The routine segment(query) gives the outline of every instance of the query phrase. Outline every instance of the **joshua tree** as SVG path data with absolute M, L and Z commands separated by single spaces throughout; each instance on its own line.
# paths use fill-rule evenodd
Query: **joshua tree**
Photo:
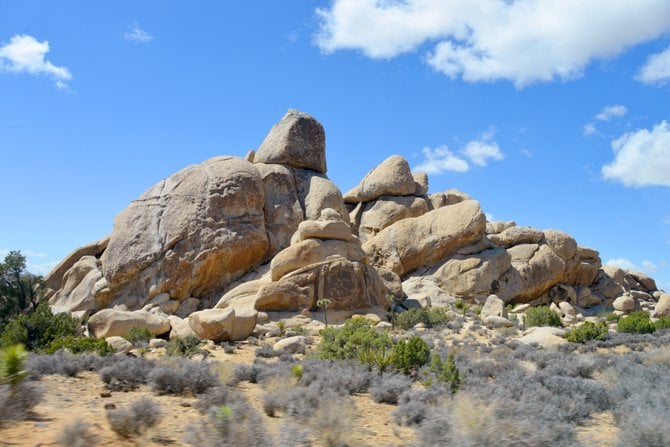
M 324 322 L 327 329 L 328 326 L 327 313 L 327 309 L 329 305 L 330 305 L 332 301 L 330 299 L 324 298 L 317 301 L 316 305 L 323 310 L 324 314 Z

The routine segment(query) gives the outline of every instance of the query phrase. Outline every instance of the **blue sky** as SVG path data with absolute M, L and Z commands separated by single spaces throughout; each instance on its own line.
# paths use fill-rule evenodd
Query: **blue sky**
M 367 171 L 391 154 L 403 154 L 414 168 L 429 170 L 431 192 L 457 188 L 472 195 L 494 219 L 514 220 L 520 225 L 561 229 L 575 236 L 580 244 L 598 249 L 603 260 L 652 273 L 663 288 L 670 289 L 670 101 L 670 3 L 665 0 L 537 0 L 497 1 L 486 0 L 326 1 L 119 1 L 115 2 L 0 0 L 0 188 L 3 204 L 0 219 L 0 255 L 13 248 L 27 254 L 31 270 L 42 273 L 76 247 L 109 234 L 115 215 L 154 183 L 185 166 L 218 155 L 241 155 L 258 146 L 274 122 L 289 108 L 298 108 L 320 119 L 327 132 L 328 176 L 344 191 L 355 185 Z

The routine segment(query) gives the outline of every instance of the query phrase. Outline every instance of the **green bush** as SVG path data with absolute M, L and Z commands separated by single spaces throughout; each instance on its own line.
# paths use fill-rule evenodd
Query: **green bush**
M 595 323 L 587 321 L 581 325 L 569 331 L 566 335 L 567 340 L 574 343 L 584 343 L 590 340 L 597 340 L 602 341 L 606 339 L 608 334 L 608 328 L 606 323 L 602 322 Z
M 670 328 L 670 317 L 662 317 L 655 322 L 654 325 L 657 331 L 658 330 Z
M 445 308 L 441 307 L 432 307 L 428 308 L 419 308 L 411 309 L 405 312 L 396 315 L 395 320 L 395 326 L 404 330 L 407 330 L 419 323 L 423 323 L 425 327 L 430 328 L 446 324 L 449 320 L 449 317 Z
M 604 315 L 606 321 L 609 322 L 614 322 L 619 320 L 619 315 L 613 312 L 609 312 Z
M 393 352 L 384 347 L 382 348 L 369 348 L 358 350 L 358 358 L 361 364 L 368 365 L 375 367 L 382 372 L 392 365 L 393 361 Z
M 426 342 L 419 336 L 413 336 L 407 339 L 400 340 L 393 348 L 392 355 L 394 367 L 406 374 L 409 374 L 416 371 L 422 366 L 428 363 L 430 359 L 430 348 Z
M 24 348 L 21 344 L 5 347 L 0 353 L 0 385 L 7 384 L 14 386 L 18 385 L 26 377 L 27 373 L 25 365 L 28 355 Z
M 203 353 L 203 350 L 199 348 L 200 340 L 198 337 L 191 335 L 184 337 L 177 337 L 170 340 L 167 344 L 166 349 L 166 353 L 171 356 L 183 356 L 188 357 L 192 355 Z
M 649 333 L 653 333 L 656 329 L 655 325 L 650 320 L 649 314 L 644 311 L 631 312 L 627 317 L 620 318 L 617 324 L 617 330 L 621 333 L 637 333 L 642 334 Z
M 143 343 L 147 343 L 153 338 L 153 334 L 146 328 L 144 328 L 135 326 L 130 328 L 126 334 L 122 337 L 134 345 Z
M 47 303 L 42 303 L 32 312 L 28 314 L 23 314 L 12 320 L 5 326 L 4 330 L 0 336 L 0 346 L 9 346 L 17 344 L 23 344 L 29 351 L 41 350 L 45 348 L 54 340 L 60 337 L 77 335 L 79 325 L 77 320 L 65 314 L 53 315 Z
M 550 326 L 561 327 L 562 323 L 559 315 L 547 306 L 540 306 L 536 307 L 532 307 L 527 310 L 525 314 L 524 320 L 526 327 L 541 326 Z
M 317 354 L 320 358 L 327 359 L 336 359 L 340 360 L 349 359 L 358 359 L 360 351 L 390 349 L 392 346 L 392 341 L 387 332 L 375 330 L 370 321 L 362 318 L 347 320 L 342 328 L 326 328 L 321 331 L 322 339 L 317 348 Z
M 47 354 L 53 354 L 57 351 L 63 349 L 75 354 L 87 352 L 94 352 L 102 356 L 111 355 L 116 351 L 103 339 L 98 339 L 90 337 L 74 336 L 64 336 L 53 340 L 42 350 Z
M 431 361 L 429 369 L 429 373 L 430 377 L 426 380 L 424 380 L 424 384 L 430 386 L 434 380 L 440 383 L 448 384 L 452 395 L 456 393 L 460 388 L 463 378 L 462 374 L 456 365 L 453 353 L 449 353 L 445 361 L 440 355 L 435 354 L 431 357 Z

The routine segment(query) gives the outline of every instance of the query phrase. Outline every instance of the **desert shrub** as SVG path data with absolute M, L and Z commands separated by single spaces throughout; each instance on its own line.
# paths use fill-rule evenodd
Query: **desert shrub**
M 220 383 L 214 374 L 209 363 L 192 361 L 187 359 L 176 359 L 153 369 L 147 376 L 147 382 L 153 391 L 161 395 L 168 394 L 180 395 L 185 393 L 200 394 Z
M 304 372 L 304 368 L 302 365 L 298 364 L 294 364 L 291 368 L 291 374 L 299 381 L 302 377 Z
M 586 321 L 581 325 L 569 331 L 566 335 L 567 340 L 574 343 L 584 343 L 591 340 L 597 340 L 601 341 L 606 339 L 608 334 L 608 326 L 603 322 L 594 323 Z
M 256 357 L 265 358 L 270 358 L 275 357 L 279 355 L 279 353 L 274 350 L 272 346 L 268 343 L 262 343 L 259 348 L 258 347 L 255 351 L 255 355 Z
M 0 351 L 0 385 L 8 384 L 12 386 L 15 386 L 25 379 L 27 372 L 25 365 L 28 355 L 24 348 L 21 344 L 10 346 L 8 346 L 1 350 Z
M 559 315 L 547 306 L 539 306 L 535 307 L 531 307 L 526 311 L 524 319 L 525 324 L 527 327 L 540 326 L 550 326 L 561 327 L 562 323 Z
M 236 349 L 234 344 L 227 342 L 222 342 L 221 346 L 226 354 L 234 354 Z
M 53 315 L 50 308 L 47 303 L 41 303 L 33 312 L 26 314 L 22 314 L 7 323 L 0 337 L 0 346 L 9 346 L 19 344 L 23 344 L 29 351 L 45 349 L 54 339 L 61 337 L 78 335 L 79 329 L 79 325 L 77 320 L 65 314 Z
M 103 339 L 98 339 L 90 337 L 74 336 L 69 336 L 59 337 L 51 341 L 43 350 L 46 354 L 52 354 L 59 350 L 66 350 L 74 354 L 77 354 L 85 352 L 94 352 L 102 356 L 114 354 L 115 350 Z
M 371 383 L 378 375 L 357 362 L 314 359 L 308 359 L 303 362 L 303 375 L 300 381 L 301 386 L 313 386 L 321 390 L 330 390 L 342 395 L 366 392 Z
M 656 330 L 661 330 L 670 328 L 670 317 L 663 317 L 654 322 L 654 325 Z
M 196 424 L 192 424 L 187 428 L 186 443 L 200 447 L 236 446 L 243 447 L 261 447 L 274 445 L 273 439 L 267 430 L 259 413 L 244 401 L 236 401 L 231 403 L 209 408 L 207 417 Z
M 407 426 L 419 425 L 423 422 L 429 412 L 447 399 L 451 399 L 451 394 L 450 390 L 443 386 L 439 385 L 424 389 L 408 389 L 399 396 L 398 403 L 398 407 L 393 414 L 393 419 L 397 424 Z
M 436 353 L 431 356 L 431 361 L 428 370 L 424 374 L 424 384 L 429 385 L 434 385 L 435 383 L 446 384 L 449 388 L 452 395 L 456 393 L 460 389 L 463 379 L 463 375 L 456 365 L 454 355 L 453 353 L 449 353 L 445 359 L 438 353 Z M 483 368 L 476 368 L 481 372 Z
M 112 409 L 107 411 L 107 419 L 112 430 L 121 437 L 128 438 L 141 435 L 144 432 L 158 423 L 161 416 L 160 407 L 152 400 L 148 398 L 142 398 L 132 403 L 127 409 Z
M 62 445 L 68 447 L 92 447 L 98 444 L 98 436 L 90 430 L 91 425 L 79 419 L 65 426 L 57 438 L 57 442 Z
M 653 333 L 656 329 L 654 325 L 650 320 L 648 312 L 643 311 L 631 312 L 627 317 L 619 318 L 617 325 L 617 330 L 622 333 L 631 333 L 644 334 Z
M 368 365 L 377 369 L 381 372 L 385 371 L 389 367 L 393 364 L 394 357 L 393 356 L 393 351 L 384 347 L 376 349 L 370 348 L 362 349 L 358 351 L 358 359 L 361 364 Z
M 312 447 L 312 435 L 310 430 L 295 423 L 288 422 L 281 425 L 279 429 L 277 444 L 278 447 Z
M 100 369 L 99 374 L 102 381 L 106 384 L 107 388 L 113 391 L 127 391 L 132 390 L 143 384 L 146 384 L 148 375 L 155 366 L 153 362 L 142 358 L 128 357 L 124 357 Z
M 347 320 L 342 328 L 328 328 L 321 331 L 322 339 L 317 348 L 317 355 L 323 359 L 336 359 L 340 360 L 349 359 L 357 359 L 359 350 L 373 350 L 390 349 L 392 345 L 392 341 L 387 332 L 379 331 L 375 330 L 370 321 L 362 318 Z
M 35 376 L 55 374 L 64 375 L 74 377 L 82 371 L 97 371 L 115 361 L 115 357 L 107 356 L 102 357 L 96 354 L 86 353 L 75 355 L 65 351 L 58 351 L 51 355 L 45 355 L 31 354 L 28 359 L 27 364 L 27 368 L 31 376 Z
M 42 400 L 43 391 L 34 384 L 26 380 L 15 385 L 4 384 L 0 386 L 0 427 L 6 422 L 25 419 L 30 410 Z
M 613 312 L 608 312 L 604 314 L 604 318 L 606 322 L 614 322 L 619 320 L 619 315 Z
M 176 337 L 168 341 L 166 348 L 167 355 L 174 356 L 180 356 L 189 357 L 198 354 L 202 354 L 203 350 L 199 348 L 200 343 L 200 339 L 192 335 L 184 337 Z
M 404 375 L 398 374 L 383 374 L 380 378 L 376 380 L 370 385 L 369 390 L 371 397 L 375 402 L 380 403 L 397 404 L 400 395 L 411 387 L 412 383 L 411 379 Z
M 122 337 L 124 338 L 135 346 L 146 344 L 153 338 L 153 334 L 146 328 L 134 326 L 130 328 L 126 334 Z
M 449 320 L 448 314 L 445 308 L 441 307 L 430 307 L 426 308 L 419 308 L 411 309 L 405 312 L 396 315 L 395 326 L 406 331 L 419 323 L 423 323 L 425 327 L 430 328 L 445 325 Z
M 421 337 L 413 336 L 409 338 L 400 340 L 393 346 L 392 357 L 394 367 L 406 374 L 417 371 L 430 360 L 430 347 Z

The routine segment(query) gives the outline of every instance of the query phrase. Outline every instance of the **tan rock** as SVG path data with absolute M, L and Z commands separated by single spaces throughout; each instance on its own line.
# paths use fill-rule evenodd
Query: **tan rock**
M 74 250 L 52 269 L 50 273 L 46 275 L 45 282 L 48 288 L 56 291 L 62 287 L 63 277 L 71 268 L 85 256 L 91 256 L 95 258 L 99 258 L 107 247 L 109 240 L 109 235 L 101 240 L 85 245 Z
M 429 179 L 427 174 L 423 172 L 413 172 L 412 174 L 414 179 L 415 185 L 415 190 L 413 194 L 416 196 L 422 196 L 427 194 L 429 189 Z
M 410 217 L 418 217 L 428 212 L 429 208 L 428 203 L 424 198 L 412 196 L 381 196 L 376 200 L 365 204 L 358 220 L 355 224 L 358 230 L 359 236 L 363 242 L 374 236 L 385 228 L 402 219 Z
M 507 320 L 508 316 L 504 301 L 497 296 L 493 294 L 488 296 L 484 305 L 481 310 L 479 317 L 483 319 L 490 316 L 497 317 L 501 317 Z
M 670 317 L 670 294 L 667 293 L 663 293 L 658 300 L 651 316 L 655 318 Z
M 103 273 L 114 293 L 113 303 L 125 303 L 130 309 L 142 306 L 141 298 L 150 298 L 162 292 L 168 293 L 177 300 L 190 296 L 201 297 L 214 293 L 265 259 L 268 252 L 268 243 L 265 231 L 263 207 L 264 203 L 263 185 L 258 170 L 248 162 L 238 157 L 216 157 L 198 165 L 189 166 L 152 187 L 117 216 L 108 246 L 102 256 Z
M 321 124 L 310 115 L 291 108 L 282 119 L 274 125 L 259 147 L 255 155 L 254 163 L 286 164 L 294 167 L 310 169 L 322 173 L 326 173 L 325 138 L 325 133 Z
M 282 339 L 278 341 L 273 345 L 273 349 L 279 352 L 281 351 L 293 354 L 304 350 L 306 346 L 306 340 L 304 336 L 293 336 Z
M 129 311 L 122 311 L 111 309 L 104 309 L 90 316 L 88 323 L 89 332 L 96 338 L 105 338 L 113 336 L 125 336 L 132 327 L 137 327 L 146 329 L 154 335 L 161 335 L 167 333 L 171 327 L 168 319 L 143 310 Z
M 441 288 L 448 291 L 450 295 L 471 301 L 485 298 L 490 294 L 497 291 L 499 279 L 511 266 L 511 257 L 504 249 L 497 247 L 476 254 L 467 256 L 457 255 L 451 257 L 432 274 Z
M 337 240 L 325 240 L 308 239 L 297 243 L 283 250 L 274 257 L 271 262 L 271 278 L 274 282 L 291 272 L 306 266 L 324 261 L 331 256 L 337 256 L 354 261 L 361 261 L 365 258 L 365 254 L 356 244 Z
M 565 263 L 548 245 L 523 244 L 507 250 L 512 258 L 512 267 L 502 275 L 499 281 L 499 290 L 497 294 L 506 302 L 512 300 L 517 303 L 529 302 L 541 296 L 564 279 Z
M 566 233 L 558 230 L 550 230 L 552 229 L 544 231 L 546 242 L 552 249 L 557 254 L 565 261 L 567 261 L 572 258 L 577 254 L 577 244 L 575 239 Z
M 105 339 L 108 345 L 109 345 L 117 352 L 128 352 L 133 348 L 133 344 L 124 338 L 120 336 L 110 336 Z
M 502 232 L 508 229 L 516 226 L 516 222 L 512 221 L 493 221 L 487 222 L 486 233 L 489 234 L 497 234 Z
M 460 248 L 470 244 L 481 238 L 484 232 L 486 220 L 478 202 L 471 200 L 431 211 L 419 217 L 403 219 L 384 229 L 378 234 L 363 245 L 363 249 L 366 253 L 371 264 L 382 267 L 394 272 L 402 277 L 422 266 L 432 265 L 448 256 Z
M 95 311 L 105 305 L 105 302 L 97 299 L 95 293 L 95 284 L 102 279 L 102 273 L 100 270 L 99 261 L 93 256 L 84 255 L 72 265 L 62 277 L 61 282 L 61 288 L 52 295 L 49 301 L 51 305 L 65 308 L 71 311 L 78 311 L 82 310 Z
M 362 181 L 354 188 L 344 194 L 344 201 L 348 203 L 364 202 L 368 202 L 384 195 L 397 195 L 401 196 L 412 195 L 417 188 L 408 163 L 406 159 L 397 155 L 393 155 L 385 160 L 368 173 Z
M 613 305 L 614 309 L 620 311 L 625 312 L 629 312 L 635 310 L 636 306 L 636 301 L 630 293 L 625 293 L 614 300 Z
M 294 168 L 298 197 L 304 211 L 305 219 L 311 220 L 315 220 L 319 218 L 323 210 L 328 208 L 333 209 L 340 215 L 342 219 L 348 222 L 347 211 L 343 199 L 342 194 L 337 186 L 324 175 L 311 170 Z
M 562 315 L 566 316 L 570 316 L 574 317 L 577 314 L 573 306 L 569 303 L 565 301 L 563 301 L 558 303 L 558 306 L 560 310 Z
M 200 304 L 200 300 L 192 297 L 187 298 L 183 299 L 174 314 L 181 318 L 185 318 L 192 313 L 198 310 Z
M 489 328 L 494 329 L 498 328 L 511 327 L 514 325 L 511 321 L 505 318 L 498 316 L 490 315 L 482 318 L 482 323 Z
M 308 286 L 304 287 L 290 280 L 267 283 L 262 286 L 258 291 L 254 301 L 254 306 L 256 310 L 265 311 L 298 311 L 305 308 L 312 308 L 315 306 L 314 289 Z
M 343 241 L 351 241 L 353 237 L 350 226 L 341 220 L 332 220 L 321 219 L 317 220 L 310 220 L 301 222 L 291 241 L 291 245 L 307 239 L 340 240 Z
M 585 247 L 578 247 L 576 257 L 567 263 L 566 268 L 566 276 L 567 282 L 576 285 L 584 285 L 589 286 L 594 282 L 602 265 L 598 251 Z
M 235 319 L 235 310 L 230 308 L 224 309 L 208 309 L 192 313 L 188 319 L 189 324 L 194 333 L 201 339 L 206 340 L 210 340 L 217 342 L 232 339 L 233 330 Z
M 529 227 L 519 227 L 515 226 L 506 229 L 498 234 L 492 234 L 488 237 L 490 241 L 497 245 L 505 248 L 521 244 L 536 244 L 541 242 L 544 238 L 544 234 L 542 231 Z
M 428 197 L 432 205 L 431 209 L 435 209 L 463 202 L 472 198 L 466 193 L 462 192 L 455 189 L 449 189 L 448 191 L 430 194 Z
M 628 273 L 643 287 L 644 291 L 651 292 L 657 290 L 657 286 L 655 280 L 649 276 L 641 272 L 634 272 L 632 271 Z
M 444 307 L 455 302 L 456 298 L 452 296 L 446 291 L 441 288 L 433 276 L 421 276 L 417 275 L 409 278 L 402 283 L 404 292 L 409 299 L 413 299 L 420 303 L 429 303 L 434 307 Z
M 568 343 L 566 339 L 553 333 L 551 328 L 541 327 L 526 335 L 520 338 L 519 341 L 526 344 L 536 344 L 544 348 L 551 348 Z
M 257 323 L 258 312 L 252 309 L 239 309 L 235 311 L 235 316 L 232 331 L 230 335 L 230 341 L 239 341 L 244 340 L 251 336 Z
M 298 195 L 298 188 L 296 184 L 294 170 L 288 166 L 277 164 L 256 163 L 254 165 L 260 174 L 262 180 L 265 200 L 264 205 L 264 215 L 265 227 L 270 245 L 270 256 L 290 245 L 291 237 L 305 217 Z
M 189 336 L 197 336 L 191 327 L 188 318 L 184 319 L 179 319 L 179 321 L 173 321 L 171 318 L 171 326 L 172 328 L 169 337 L 171 340 L 175 338 L 183 338 Z

